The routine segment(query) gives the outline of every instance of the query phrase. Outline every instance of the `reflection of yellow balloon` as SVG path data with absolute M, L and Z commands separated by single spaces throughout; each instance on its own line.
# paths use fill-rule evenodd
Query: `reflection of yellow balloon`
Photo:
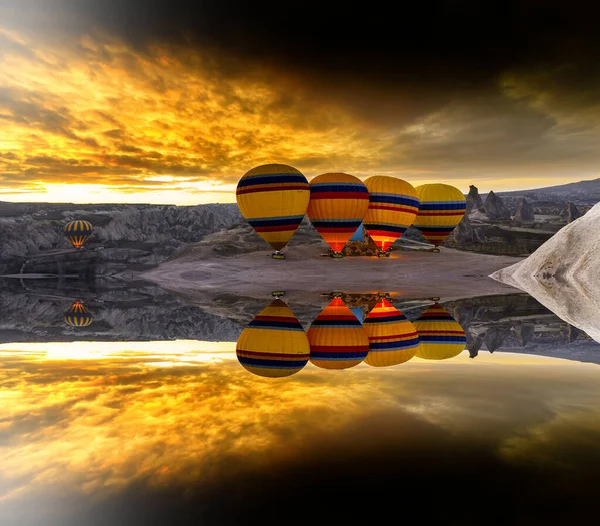
M 260 236 L 276 250 L 280 250 L 285 247 L 301 222 L 306 212 L 310 197 L 309 185 L 303 174 L 293 167 L 281 164 L 270 164 L 256 167 L 246 173 L 239 181 L 236 192 L 236 197 L 239 208 L 244 217 Z
M 419 338 L 413 324 L 397 309 L 387 299 L 383 299 L 370 312 L 363 324 L 369 338 L 369 352 L 364 361 L 369 365 L 377 367 L 385 367 L 403 363 L 411 359 L 417 351 L 419 346 Z
M 424 311 L 414 323 L 416 329 L 420 339 L 420 347 L 416 354 L 417 357 L 426 359 L 439 360 L 449 359 L 458 355 L 465 349 L 466 343 L 466 336 L 464 330 L 456 320 L 439 304 L 435 303 Z
M 369 194 L 365 185 L 356 177 L 342 173 L 326 173 L 313 178 L 310 183 L 310 201 L 307 212 L 312 224 L 335 252 L 341 251 L 360 225 L 367 211 L 369 204 Z
M 93 317 L 89 313 L 85 306 L 79 301 L 75 301 L 64 315 L 64 319 L 67 324 L 74 327 L 83 327 L 88 326 L 93 322 Z
M 359 321 L 346 305 L 341 298 L 335 298 L 330 303 L 313 322 L 307 332 L 310 345 L 310 360 L 314 365 L 327 369 L 344 369 L 352 367 L 362 362 L 369 352 L 369 341 L 365 330 Z
M 91 234 L 93 230 L 92 224 L 90 222 L 82 220 L 75 220 L 66 224 L 64 228 L 64 234 L 74 247 L 78 249 L 81 248 Z
M 427 184 L 416 187 L 416 190 L 420 201 L 419 210 L 414 225 L 428 242 L 438 247 L 461 221 L 465 213 L 466 207 L 466 199 L 460 190 L 452 186 L 444 184 Z
M 244 368 L 257 375 L 267 377 L 284 377 L 293 375 L 299 371 L 305 366 L 309 359 L 310 347 L 306 334 L 302 326 L 289 308 L 283 301 L 276 299 L 271 304 L 258 314 L 242 332 L 237 342 L 236 353 L 239 361 Z
M 419 209 L 419 201 L 416 190 L 407 182 L 401 179 L 387 176 L 374 176 L 364 180 L 369 192 L 369 208 L 364 220 L 363 225 L 371 238 L 380 249 L 384 251 L 405 232 L 413 222 Z

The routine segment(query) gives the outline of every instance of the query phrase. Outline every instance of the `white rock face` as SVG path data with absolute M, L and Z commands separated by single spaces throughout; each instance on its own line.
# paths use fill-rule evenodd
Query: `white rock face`
M 528 293 L 561 318 L 570 324 L 583 330 L 596 341 L 600 342 L 600 202 L 582 217 L 564 227 L 525 260 L 493 273 L 490 277 L 503 283 L 511 285 Z

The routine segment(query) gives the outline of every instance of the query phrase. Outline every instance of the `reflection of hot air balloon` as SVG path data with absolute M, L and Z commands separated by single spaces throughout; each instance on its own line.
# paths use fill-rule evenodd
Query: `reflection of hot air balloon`
M 334 251 L 334 256 L 340 256 L 341 251 L 360 225 L 367 211 L 369 204 L 369 195 L 366 186 L 356 177 L 342 173 L 326 173 L 313 178 L 310 183 L 310 201 L 307 212 L 312 224 Z
M 74 247 L 78 249 L 82 247 L 85 242 L 91 234 L 93 229 L 90 222 L 82 220 L 75 220 L 66 224 L 64 228 L 64 233 Z
M 64 315 L 64 319 L 67 324 L 74 327 L 84 327 L 89 325 L 93 322 L 93 317 L 89 313 L 85 306 L 79 301 L 75 301 Z
M 364 180 L 369 192 L 369 207 L 363 225 L 372 239 L 381 251 L 386 251 L 406 230 L 413 222 L 419 208 L 419 202 L 416 190 L 406 181 L 392 177 L 384 176 L 375 176 Z
M 284 377 L 293 375 L 299 371 L 305 366 L 309 359 L 310 347 L 305 331 L 300 323 L 286 304 L 281 299 L 276 299 L 267 307 L 256 316 L 242 332 L 237 342 L 236 349 L 238 360 L 245 369 L 257 375 L 267 377 Z
M 239 181 L 236 192 L 236 197 L 239 208 L 243 216 L 261 237 L 275 249 L 274 258 L 282 259 L 283 255 L 280 251 L 285 247 L 301 222 L 306 212 L 310 197 L 309 185 L 304 175 L 293 167 L 281 164 L 269 164 L 254 168 L 246 173 Z
M 345 304 L 341 298 L 334 298 L 331 302 L 319 315 L 313 322 L 307 332 L 308 339 L 310 343 L 310 360 L 314 365 L 327 369 L 344 369 L 352 367 L 360 363 L 367 356 L 369 349 L 369 341 L 366 333 L 360 322 Z
M 397 309 L 387 299 L 382 299 L 370 312 L 363 324 L 369 339 L 370 350 L 364 361 L 369 365 L 377 367 L 391 366 L 406 362 L 414 356 L 419 346 L 419 339 L 414 325 Z
M 461 191 L 452 186 L 444 184 L 425 184 L 416 188 L 420 202 L 419 211 L 415 220 L 414 225 L 427 241 L 435 245 L 434 252 L 439 252 L 438 247 L 462 220 L 466 209 L 466 200 Z
M 417 357 L 426 359 L 441 360 L 454 357 L 461 353 L 465 348 L 466 344 L 466 336 L 464 331 L 458 322 L 439 304 L 435 303 L 427 308 L 414 323 L 416 329 L 420 339 L 420 347 L 416 354 Z

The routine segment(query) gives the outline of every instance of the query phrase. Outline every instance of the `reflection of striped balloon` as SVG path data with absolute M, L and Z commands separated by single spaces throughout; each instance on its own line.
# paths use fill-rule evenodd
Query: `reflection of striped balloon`
M 439 304 L 435 303 L 424 311 L 414 323 L 416 329 L 420 339 L 420 346 L 416 356 L 424 359 L 441 360 L 454 357 L 461 353 L 465 348 L 466 344 L 466 336 L 464 331 L 458 322 Z
M 64 316 L 64 320 L 68 325 L 76 327 L 84 327 L 92 324 L 93 318 L 83 304 L 79 301 L 75 301 Z
M 64 234 L 69 240 L 75 248 L 80 249 L 91 234 L 93 229 L 92 225 L 90 222 L 82 220 L 75 220 L 66 224 L 64 228 Z
M 306 212 L 310 197 L 309 185 L 303 174 L 293 167 L 280 164 L 269 164 L 254 168 L 246 173 L 239 181 L 236 192 L 236 197 L 239 208 L 244 217 L 260 236 L 277 251 L 285 247 L 301 222 Z
M 352 367 L 360 363 L 367 356 L 369 349 L 369 341 L 366 333 L 360 322 L 345 304 L 341 298 L 335 298 L 319 315 L 313 322 L 307 332 L 310 345 L 310 360 L 314 365 L 327 369 L 344 369 Z
M 369 207 L 363 225 L 377 246 L 384 251 L 401 236 L 412 223 L 419 209 L 419 202 L 416 190 L 407 182 L 397 178 L 385 176 L 375 176 L 364 180 L 369 192 Z
M 340 252 L 360 225 L 367 211 L 369 204 L 369 195 L 366 186 L 356 177 L 342 173 L 326 173 L 313 178 L 310 183 L 310 201 L 307 212 L 312 224 L 335 252 Z
M 369 365 L 377 367 L 391 366 L 403 363 L 411 359 L 417 351 L 419 346 L 419 338 L 413 324 L 397 309 L 388 300 L 384 299 L 374 307 L 365 320 L 363 324 L 369 338 L 370 351 L 364 361 Z
M 302 369 L 307 363 L 309 358 L 310 348 L 306 334 L 302 326 L 289 308 L 283 301 L 276 299 L 267 307 L 256 316 L 242 332 L 237 342 L 236 353 L 239 361 L 244 368 L 257 375 L 267 377 L 284 377 L 293 375 Z
M 465 213 L 466 207 L 466 200 L 461 191 L 452 186 L 444 184 L 426 184 L 416 188 L 420 201 L 419 212 L 414 222 L 415 226 L 427 241 L 438 247 L 461 221 Z

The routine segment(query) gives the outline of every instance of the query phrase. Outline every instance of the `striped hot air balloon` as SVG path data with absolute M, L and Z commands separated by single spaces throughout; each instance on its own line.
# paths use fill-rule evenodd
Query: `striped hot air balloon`
M 460 354 L 466 348 L 466 336 L 464 330 L 456 320 L 439 304 L 435 303 L 427 308 L 418 318 L 414 323 L 416 329 L 420 340 L 420 347 L 415 356 L 421 358 L 435 360 L 442 360 L 451 358 Z
M 356 177 L 342 173 L 328 173 L 314 177 L 310 183 L 310 201 L 307 211 L 308 216 L 312 224 L 334 251 L 334 255 L 339 256 L 341 251 L 360 225 L 367 211 L 369 204 L 369 194 L 366 186 Z
M 407 182 L 397 178 L 386 176 L 376 176 L 366 179 L 365 184 L 369 192 L 369 207 L 363 223 L 364 228 L 380 250 L 384 252 L 402 235 L 413 222 L 419 209 L 419 201 L 416 190 Z
M 256 375 L 266 377 L 288 377 L 298 372 L 307 364 L 310 353 L 310 348 L 306 333 L 300 323 L 286 304 L 281 299 L 276 299 L 255 317 L 243 331 L 237 341 L 236 350 L 237 357 L 241 365 L 247 370 Z
M 90 222 L 83 220 L 75 220 L 68 223 L 64 226 L 64 234 L 76 249 L 81 248 L 91 234 L 93 230 L 92 224 Z
M 79 301 L 75 301 L 71 306 L 64 316 L 64 321 L 69 325 L 75 327 L 83 327 L 88 326 L 93 322 L 93 318 L 84 305 Z
M 420 202 L 419 209 L 414 225 L 427 241 L 435 246 L 434 252 L 439 252 L 438 247 L 462 220 L 466 209 L 466 199 L 460 190 L 452 186 L 438 183 L 421 185 L 416 188 Z
M 419 339 L 414 325 L 397 309 L 387 299 L 382 299 L 370 312 L 363 324 L 369 339 L 369 352 L 364 361 L 369 365 L 377 367 L 386 367 L 404 363 L 414 357 L 419 347 Z
M 369 349 L 369 341 L 365 330 L 356 317 L 345 304 L 341 298 L 334 298 L 313 322 L 307 332 L 308 339 L 310 344 L 310 361 L 316 366 L 327 369 L 346 369 L 359 364 L 367 356 Z
M 281 251 L 288 243 L 290 239 L 300 224 L 306 212 L 310 197 L 309 184 L 303 174 L 291 166 L 280 164 L 269 164 L 256 167 L 247 172 L 241 179 L 237 185 L 236 196 L 237 203 L 243 216 L 259 235 L 276 251 L 273 256 L 279 259 L 283 258 Z

